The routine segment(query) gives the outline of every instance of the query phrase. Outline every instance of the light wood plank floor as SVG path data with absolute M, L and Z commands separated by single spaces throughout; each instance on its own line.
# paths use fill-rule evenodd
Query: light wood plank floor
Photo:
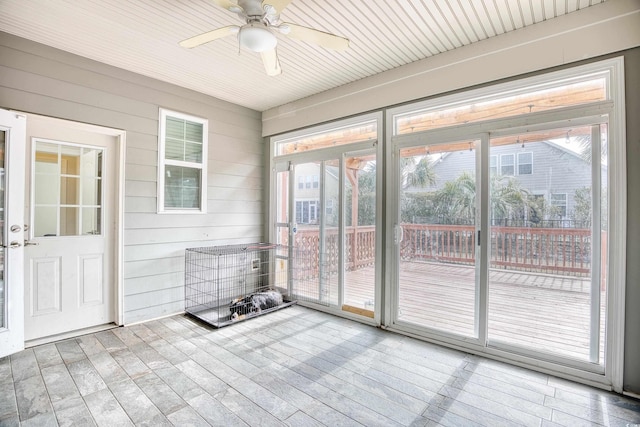
M 51 425 L 110 426 L 132 425 L 219 426 L 419 426 L 430 425 L 457 426 L 528 426 L 629 425 L 640 422 L 640 401 L 434 345 L 298 306 L 294 306 L 216 330 L 181 315 L 31 348 L 0 360 L 0 425 L 45 426 Z

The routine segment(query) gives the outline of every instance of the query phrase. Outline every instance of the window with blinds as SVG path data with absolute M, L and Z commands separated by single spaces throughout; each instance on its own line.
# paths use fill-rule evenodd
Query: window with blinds
M 159 175 L 158 185 L 158 212 L 206 212 L 206 170 L 208 122 L 204 119 L 163 109 L 160 109 Z

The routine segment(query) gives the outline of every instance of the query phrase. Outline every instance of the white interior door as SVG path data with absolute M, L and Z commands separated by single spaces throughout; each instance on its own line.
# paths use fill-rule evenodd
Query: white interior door
M 29 164 L 26 175 L 30 185 L 27 209 L 30 240 L 25 243 L 25 340 L 29 341 L 85 329 L 115 322 L 114 251 L 114 209 L 116 205 L 114 195 L 116 137 L 73 126 L 67 122 L 30 115 L 28 128 Z
M 24 258 L 23 235 L 24 178 L 23 169 L 26 120 L 25 116 L 4 110 L 0 110 L 0 358 L 24 349 L 23 306 L 23 262 Z

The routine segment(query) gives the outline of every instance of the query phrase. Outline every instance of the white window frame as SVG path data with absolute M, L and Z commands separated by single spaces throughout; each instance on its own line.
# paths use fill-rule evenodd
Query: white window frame
M 561 216 L 563 220 L 567 217 L 568 211 L 568 194 L 566 193 L 550 193 L 549 202 L 551 206 L 556 207 L 564 207 L 564 214 L 559 216 Z M 559 196 L 563 196 L 564 200 L 562 205 L 557 198 L 555 201 L 554 198 Z
M 158 148 L 158 175 L 157 198 L 158 202 L 157 211 L 161 214 L 192 214 L 196 213 L 201 214 L 207 212 L 207 173 L 208 159 L 207 155 L 208 151 L 208 120 L 203 118 L 162 108 L 159 108 L 159 115 Z M 165 159 L 165 148 L 166 122 L 168 117 L 180 119 L 202 124 L 203 128 L 202 153 L 202 163 Z M 178 166 L 197 169 L 200 169 L 200 207 L 188 209 L 182 208 L 165 208 L 165 175 L 164 171 L 166 165 Z
M 327 199 L 326 201 L 325 214 L 328 215 L 332 215 L 333 213 L 334 203 L 333 199 Z
M 533 153 L 531 152 L 519 152 L 521 153 L 517 153 L 517 158 L 516 175 L 533 175 Z M 531 165 L 531 172 L 527 173 L 521 173 L 520 168 L 521 165 Z M 531 161 L 529 162 L 521 162 L 521 156 L 527 154 L 531 156 Z
M 604 373 L 594 373 L 587 369 L 572 369 L 563 364 L 514 353 L 510 354 L 481 345 L 477 347 L 471 343 L 461 344 L 460 340 L 443 339 L 440 335 L 422 334 L 428 339 L 481 354 L 488 354 L 499 360 L 506 360 L 547 373 L 561 372 L 570 379 L 590 384 L 599 384 L 622 394 L 623 386 L 625 313 L 627 196 L 624 57 L 617 57 L 557 71 L 547 72 L 529 78 L 518 78 L 506 83 L 462 91 L 453 95 L 436 96 L 424 101 L 388 109 L 386 113 L 387 140 L 409 145 L 412 140 L 434 140 L 434 135 L 449 136 L 448 140 L 483 132 L 492 132 L 502 119 L 491 119 L 483 122 L 445 127 L 438 134 L 435 128 L 432 134 L 417 132 L 411 134 L 395 135 L 396 118 L 419 109 L 437 110 L 455 105 L 467 105 L 473 99 L 491 100 L 504 93 L 516 94 L 534 88 L 552 87 L 566 82 L 585 81 L 600 75 L 607 77 L 606 86 L 607 100 L 567 107 L 566 112 L 574 111 L 585 117 L 590 115 L 597 117 L 604 113 L 608 114 L 608 127 L 609 149 L 607 175 L 609 190 L 609 236 L 607 281 L 609 285 L 607 298 L 606 333 L 608 342 L 604 362 Z M 392 242 L 398 232 L 396 226 L 398 219 L 392 215 L 387 215 L 385 225 L 386 240 Z M 521 133 L 531 128 L 529 122 L 522 122 L 518 117 L 508 117 L 507 128 L 518 128 Z M 384 325 L 387 329 L 417 335 L 414 329 L 397 327 L 390 321 Z M 393 177 L 386 179 L 387 186 L 386 199 L 393 198 Z M 539 113 L 540 117 L 548 113 L 551 121 L 559 119 L 557 110 Z M 393 274 L 393 256 L 385 260 L 386 270 Z M 386 294 L 385 305 L 393 306 L 393 289 Z M 393 156 L 392 144 L 388 144 L 386 152 L 388 160 Z M 394 318 L 390 310 L 384 310 L 390 320 Z
M 492 175 L 498 176 L 500 171 L 499 160 L 499 159 L 498 155 L 490 155 L 489 169 L 490 175 L 491 177 L 491 171 L 494 167 L 495 169 L 495 173 Z M 495 166 L 492 166 L 491 164 L 495 159 Z
M 515 155 L 513 154 L 501 154 L 500 156 L 500 160 L 499 175 L 502 176 L 515 176 L 516 174 L 516 164 Z M 503 167 L 505 167 L 505 166 L 509 167 L 509 166 L 513 167 L 513 173 L 509 174 L 505 174 L 503 171 Z M 509 165 L 505 165 L 505 163 L 503 159 L 507 157 L 509 157 L 512 159 L 512 163 Z

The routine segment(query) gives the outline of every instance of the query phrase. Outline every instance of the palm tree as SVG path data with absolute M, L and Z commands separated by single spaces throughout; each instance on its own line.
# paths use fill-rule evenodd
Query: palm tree
M 433 167 L 433 163 L 428 156 L 411 156 L 401 158 L 401 176 L 403 189 L 410 188 L 424 188 L 436 184 L 436 176 Z
M 490 188 L 491 217 L 495 220 L 504 220 L 513 219 L 516 214 L 521 213 L 534 207 L 534 201 L 529 191 L 521 187 L 520 182 L 515 178 L 491 175 Z

